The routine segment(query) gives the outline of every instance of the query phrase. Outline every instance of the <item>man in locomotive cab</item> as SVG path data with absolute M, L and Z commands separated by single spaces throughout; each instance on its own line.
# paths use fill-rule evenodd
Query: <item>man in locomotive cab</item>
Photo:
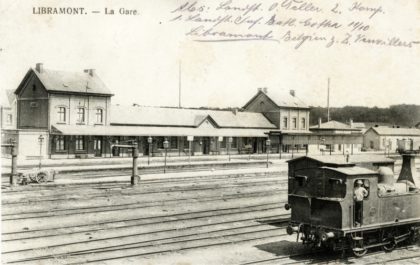
M 366 196 L 368 196 L 368 191 L 361 185 L 363 185 L 363 181 L 359 179 L 359 180 L 356 181 L 354 191 L 355 211 L 355 218 L 354 216 L 355 222 L 355 226 L 360 226 L 362 222 L 363 208 L 363 201 Z

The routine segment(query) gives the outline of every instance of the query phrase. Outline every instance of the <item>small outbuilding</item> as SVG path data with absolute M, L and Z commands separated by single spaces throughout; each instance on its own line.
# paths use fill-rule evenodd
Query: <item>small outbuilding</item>
M 372 127 L 364 133 L 363 140 L 363 144 L 366 149 L 375 150 L 382 150 L 395 151 L 397 148 L 397 140 L 408 139 L 412 139 L 410 140 L 416 141 L 420 140 L 420 129 L 414 128 L 403 128 L 381 127 Z

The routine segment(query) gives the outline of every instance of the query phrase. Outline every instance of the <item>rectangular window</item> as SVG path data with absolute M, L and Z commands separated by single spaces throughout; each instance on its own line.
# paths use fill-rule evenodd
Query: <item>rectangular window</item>
M 223 141 L 220 142 L 220 148 L 226 148 L 226 145 L 227 137 L 223 137 Z
M 292 127 L 293 129 L 297 129 L 297 118 L 293 118 L 292 121 Z
M 7 114 L 6 124 L 11 125 L 12 123 L 12 114 Z
M 285 117 L 283 119 L 283 128 L 286 129 L 288 128 L 288 119 L 289 118 Z
M 85 121 L 85 108 L 81 107 L 78 108 L 77 117 L 78 117 L 77 121 L 80 123 L 84 123 Z
M 184 137 L 183 140 L 184 145 L 184 149 L 188 149 L 189 147 L 189 142 L 187 137 Z
M 96 123 L 101 124 L 103 123 L 103 109 L 97 109 L 96 112 Z
M 66 122 L 66 108 L 64 107 L 59 107 L 58 114 L 59 118 L 59 122 Z
M 56 151 L 58 152 L 67 150 L 66 149 L 66 145 L 65 136 L 59 135 L 61 136 L 56 136 Z
M 76 151 L 81 151 L 85 150 L 85 141 L 83 136 L 76 136 L 75 139 Z
M 306 129 L 306 119 L 305 118 L 301 118 L 301 129 Z
M 233 137 L 233 140 L 231 144 L 231 148 L 237 148 L 238 137 L 237 139 L 237 137 Z
M 170 137 L 170 148 L 173 149 L 177 149 L 178 147 L 178 141 L 177 137 Z
M 164 144 L 163 146 L 164 138 L 165 137 L 158 137 L 156 138 L 157 148 L 160 149 L 164 149 Z

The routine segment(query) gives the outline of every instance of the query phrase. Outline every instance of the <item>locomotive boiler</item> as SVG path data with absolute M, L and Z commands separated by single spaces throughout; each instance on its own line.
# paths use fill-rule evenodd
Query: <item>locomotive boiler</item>
M 287 228 L 287 234 L 295 234 L 303 243 L 317 247 L 326 247 L 336 251 L 343 251 L 350 250 L 357 256 L 363 256 L 371 248 L 381 247 L 387 251 L 393 250 L 400 242 L 407 241 L 413 242 L 419 238 L 420 226 L 420 184 L 415 165 L 415 155 L 403 155 L 403 164 L 398 179 L 394 179 L 394 162 L 377 156 L 353 157 L 301 157 L 288 161 L 289 172 L 288 177 L 288 202 L 284 207 L 291 210 L 291 220 Z

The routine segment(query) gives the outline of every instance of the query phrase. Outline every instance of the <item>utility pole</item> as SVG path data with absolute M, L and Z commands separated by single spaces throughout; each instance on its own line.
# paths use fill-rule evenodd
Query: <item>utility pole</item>
M 330 78 L 328 78 L 328 84 L 327 99 L 327 122 L 331 121 L 330 120 Z
M 181 108 L 181 60 L 179 63 L 179 101 L 178 108 Z

